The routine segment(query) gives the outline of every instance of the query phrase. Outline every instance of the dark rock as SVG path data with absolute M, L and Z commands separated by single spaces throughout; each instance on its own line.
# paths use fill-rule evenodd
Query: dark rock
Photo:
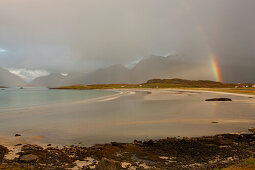
M 228 98 L 214 98 L 210 99 L 206 99 L 205 101 L 232 101 L 232 99 Z
M 170 137 L 172 138 L 168 137 L 167 138 L 166 140 L 171 143 L 177 142 L 179 140 L 175 137 Z
M 51 146 L 51 144 L 46 145 L 49 146 Z
M 48 147 L 47 150 L 56 150 L 56 148 L 52 147 Z
M 96 167 L 96 169 L 101 170 L 109 170 L 107 169 L 113 170 L 117 170 L 122 169 L 121 163 L 119 161 L 111 160 L 113 159 L 102 158 L 102 159 Z
M 28 155 L 23 155 L 19 157 L 19 161 L 24 162 L 35 162 L 40 158 L 36 155 L 32 154 L 26 154 Z
M 19 134 L 15 134 L 15 138 L 16 137 L 22 136 Z
M 154 145 L 154 141 L 152 140 L 148 140 L 150 141 L 145 141 L 144 144 L 146 144 L 150 146 L 150 145 Z
M 44 149 L 42 147 L 37 145 L 33 145 L 27 144 L 28 145 L 24 145 L 21 149 L 23 151 L 40 151 Z
M 51 147 L 44 149 L 37 145 L 25 145 L 21 148 L 20 157 L 10 162 L 4 160 L 5 165 L 32 166 L 31 169 L 71 169 L 74 167 L 77 160 L 84 161 L 86 157 L 90 157 L 94 159 L 93 164 L 83 167 L 83 169 L 89 169 L 92 165 L 97 169 L 121 169 L 121 162 L 127 162 L 138 169 L 144 169 L 137 164 L 145 163 L 146 165 L 156 169 L 205 169 L 224 168 L 229 163 L 233 163 L 238 160 L 249 157 L 255 149 L 255 134 L 217 134 L 219 135 L 198 137 L 170 138 L 145 141 L 144 142 L 135 140 L 134 143 L 121 143 L 113 142 L 109 144 L 100 144 L 89 147 L 82 147 L 78 146 L 61 148 Z M 7 148 L 2 148 L 0 145 L 0 162 L 4 157 L 4 155 L 8 152 Z M 226 163 L 226 161 L 231 157 L 237 160 L 229 160 L 231 161 Z M 9 169 L 5 167 L 2 169 Z
M 0 163 L 1 163 L 6 153 L 7 154 L 8 153 L 8 149 L 5 147 L 1 145 L 0 146 Z
M 134 140 L 134 144 L 137 145 L 137 144 L 141 144 L 143 142 L 136 140 Z
M 119 146 L 123 145 L 123 143 L 115 142 L 111 142 L 111 145 L 114 146 Z
M 22 144 L 17 144 L 14 146 L 22 146 Z

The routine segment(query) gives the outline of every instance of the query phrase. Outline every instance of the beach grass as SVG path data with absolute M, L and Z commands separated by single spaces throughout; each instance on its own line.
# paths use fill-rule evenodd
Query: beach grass
M 248 158 L 241 160 L 235 164 L 222 169 L 223 170 L 254 170 L 255 168 L 255 155 L 253 155 Z M 215 170 L 217 170 L 216 168 Z

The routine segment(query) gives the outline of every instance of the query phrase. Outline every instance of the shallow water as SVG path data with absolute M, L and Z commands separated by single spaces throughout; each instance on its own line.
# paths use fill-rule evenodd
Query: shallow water
M 118 98 L 109 98 L 109 100 L 101 99 L 80 103 L 71 102 L 64 104 L 49 105 L 34 108 L 20 109 L 6 113 L 0 111 L 0 134 L 13 135 L 20 132 L 23 136 L 42 136 L 41 142 L 68 145 L 81 142 L 85 145 L 89 145 L 114 141 L 121 142 L 131 142 L 135 139 L 143 140 L 146 139 L 153 139 L 182 136 L 196 136 L 211 135 L 219 133 L 246 131 L 250 127 L 255 126 L 255 102 L 253 98 L 223 94 L 218 94 L 201 92 L 167 91 L 165 93 L 149 98 L 148 92 L 140 92 L 124 94 Z M 216 97 L 230 97 L 234 102 L 206 102 L 205 99 Z M 48 93 L 61 93 L 65 91 L 53 90 Z M 77 91 L 78 94 L 83 95 L 83 91 Z M 91 91 L 92 94 L 97 91 Z
M 115 93 L 110 91 L 90 90 L 85 90 L 81 91 L 75 90 L 49 90 L 48 88 L 36 87 L 28 87 L 23 89 L 17 88 L 12 88 L 0 89 L 0 112 L 1 110 L 2 109 L 6 109 L 22 107 L 28 107 L 42 105 L 58 103 L 75 101 L 94 98 L 107 95 L 114 94 Z

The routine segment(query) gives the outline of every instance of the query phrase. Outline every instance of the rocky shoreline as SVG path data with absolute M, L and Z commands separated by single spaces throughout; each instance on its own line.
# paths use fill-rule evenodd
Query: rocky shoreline
M 0 168 L 50 169 L 133 169 L 206 169 L 221 168 L 250 156 L 255 152 L 255 134 L 245 134 L 222 134 L 213 136 L 209 136 L 189 138 L 169 138 L 156 140 L 140 141 L 135 140 L 133 143 L 119 143 L 113 142 L 109 144 L 102 144 L 89 147 L 74 146 L 54 147 L 49 145 L 44 148 L 40 146 L 27 144 L 25 145 L 19 144 L 15 145 L 21 149 L 13 159 L 7 159 L 8 155 L 11 151 L 4 146 L 0 146 Z

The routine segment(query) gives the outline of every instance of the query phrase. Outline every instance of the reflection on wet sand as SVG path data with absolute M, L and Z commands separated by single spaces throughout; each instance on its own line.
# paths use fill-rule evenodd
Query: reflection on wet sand
M 134 140 L 153 139 L 177 136 L 199 136 L 230 132 L 238 132 L 246 130 L 254 124 L 255 120 L 255 116 L 253 112 L 255 107 L 255 100 L 244 95 L 235 95 L 224 93 L 220 93 L 197 91 L 174 90 L 168 89 L 148 89 L 138 90 L 126 89 L 113 95 L 101 97 L 93 99 L 66 103 L 32 107 L 24 109 L 16 110 L 7 113 L 1 112 L 1 125 L 0 134 L 13 136 L 12 135 L 20 132 L 24 136 L 43 136 L 40 142 L 46 143 L 71 144 L 83 141 L 84 145 L 90 145 L 114 141 L 121 142 L 129 142 Z M 232 102 L 206 102 L 205 99 L 210 98 L 215 98 L 217 97 L 227 97 L 232 99 Z

